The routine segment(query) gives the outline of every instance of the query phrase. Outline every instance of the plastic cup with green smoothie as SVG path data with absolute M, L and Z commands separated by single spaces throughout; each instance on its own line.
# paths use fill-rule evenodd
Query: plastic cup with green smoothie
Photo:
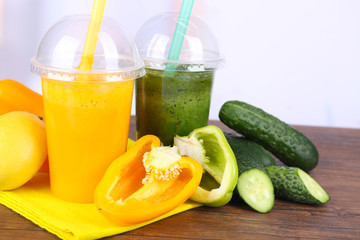
M 194 129 L 208 125 L 209 112 L 215 71 L 220 66 L 223 61 L 220 55 L 217 43 L 214 37 L 206 25 L 200 19 L 195 16 L 191 16 L 185 36 L 180 55 L 178 61 L 171 61 L 167 59 L 175 27 L 178 20 L 178 15 L 174 13 L 167 13 L 156 16 L 145 22 L 136 34 L 135 41 L 138 47 L 140 55 L 144 62 L 146 72 L 145 76 L 136 80 L 136 114 L 137 138 L 148 134 L 152 134 L 158 136 L 164 145 L 172 145 L 174 136 L 176 135 L 183 136 L 187 135 Z

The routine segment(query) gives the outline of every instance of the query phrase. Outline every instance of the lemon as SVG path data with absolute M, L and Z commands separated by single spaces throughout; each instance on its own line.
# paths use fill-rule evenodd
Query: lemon
M 16 111 L 1 115 L 0 118 L 0 190 L 10 190 L 15 189 L 21 186 L 31 179 L 35 175 L 42 165 L 47 156 L 45 125 L 36 115 L 21 111 Z

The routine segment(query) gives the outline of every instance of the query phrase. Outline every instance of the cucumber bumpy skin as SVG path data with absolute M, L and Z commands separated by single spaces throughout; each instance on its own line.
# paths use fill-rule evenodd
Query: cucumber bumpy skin
M 285 200 L 289 200 L 295 202 L 308 204 L 313 205 L 317 205 L 324 204 L 330 200 L 330 196 L 326 192 L 312 177 L 305 172 L 298 168 L 293 167 L 275 166 L 269 166 L 265 168 L 269 175 L 272 181 L 275 190 L 275 194 L 276 198 L 280 198 Z
M 245 156 L 250 154 L 255 158 L 256 158 L 261 162 L 264 167 L 269 166 L 276 165 L 275 160 L 271 153 L 264 149 L 261 145 L 242 136 L 238 136 L 238 135 L 232 133 L 224 132 L 224 134 L 232 149 L 237 159 L 241 159 L 245 154 Z
M 309 171 L 316 167 L 319 158 L 317 149 L 314 145 L 306 136 L 275 117 L 265 112 L 261 109 L 253 106 L 244 102 L 236 101 L 229 101 L 224 103 L 220 110 L 219 115 L 220 120 L 226 125 L 247 138 L 258 143 L 277 157 L 281 161 L 288 166 L 298 167 L 305 171 Z

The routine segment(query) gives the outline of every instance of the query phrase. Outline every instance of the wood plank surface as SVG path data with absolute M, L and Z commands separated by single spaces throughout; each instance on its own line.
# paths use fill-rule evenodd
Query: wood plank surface
M 263 214 L 253 211 L 235 195 L 230 203 L 225 206 L 217 208 L 203 207 L 190 210 L 133 231 L 110 237 L 105 239 L 146 239 L 150 240 L 157 239 L 165 240 L 170 239 L 284 239 L 360 239 L 360 129 L 331 128 L 304 126 L 294 126 L 312 140 L 318 149 L 320 157 L 318 166 L 309 173 L 331 196 L 331 200 L 323 206 L 312 206 L 294 203 L 281 200 L 276 200 L 273 208 L 269 213 Z M 0 204 L 0 239 L 58 239 L 50 233 Z M 135 139 L 135 117 L 131 118 L 130 137 Z M 218 126 L 227 131 L 231 131 L 221 123 L 217 121 L 210 121 L 210 123 Z

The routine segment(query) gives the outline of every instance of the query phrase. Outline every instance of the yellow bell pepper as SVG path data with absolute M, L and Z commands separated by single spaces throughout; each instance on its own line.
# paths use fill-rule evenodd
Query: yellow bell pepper
M 98 210 L 106 217 L 119 225 L 128 225 L 140 223 L 153 219 L 169 212 L 186 201 L 196 190 L 200 182 L 202 175 L 202 166 L 195 160 L 188 157 L 182 157 L 178 152 L 176 147 L 162 147 L 158 137 L 151 135 L 146 135 L 141 138 L 125 153 L 118 158 L 110 165 L 95 191 L 95 203 Z
M 42 96 L 24 85 L 16 81 L 9 79 L 0 80 L 0 115 L 8 112 L 15 111 L 25 111 L 36 115 L 44 118 L 43 101 Z

